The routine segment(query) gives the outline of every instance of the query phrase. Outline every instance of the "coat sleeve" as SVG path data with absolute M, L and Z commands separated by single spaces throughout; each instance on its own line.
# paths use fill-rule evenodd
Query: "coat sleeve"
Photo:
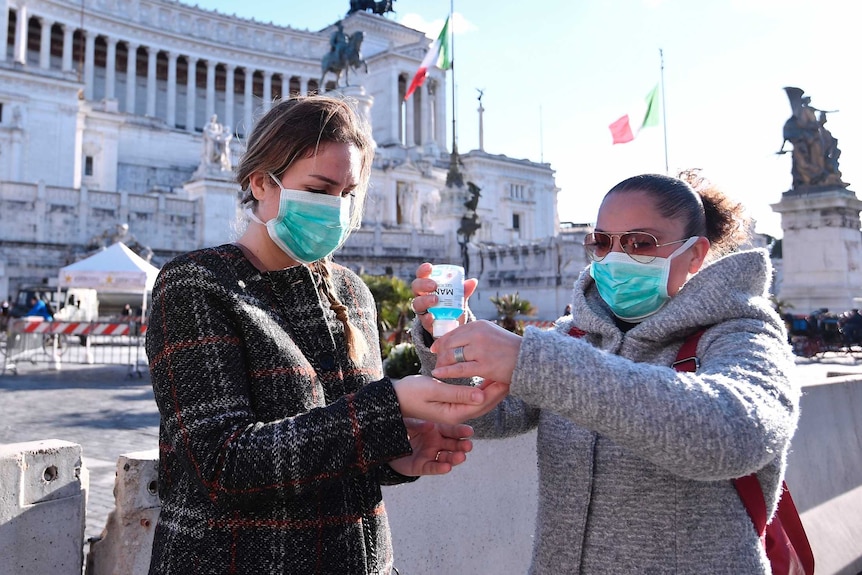
M 369 473 L 389 460 L 409 454 L 411 450 L 394 390 L 388 378 L 374 381 L 327 404 L 306 409 L 290 406 L 295 415 L 274 419 L 260 416 L 264 399 L 252 395 L 251 378 L 268 375 L 249 373 L 248 356 L 256 342 L 243 340 L 249 335 L 235 297 L 208 268 L 187 261 L 165 265 L 156 283 L 146 343 L 156 401 L 161 415 L 161 457 L 174 460 L 210 498 L 289 498 L 302 496 L 306 490 L 353 475 Z M 303 368 L 286 360 L 281 368 L 286 372 Z
M 712 480 L 744 476 L 785 455 L 797 423 L 800 389 L 788 378 L 794 365 L 782 330 L 768 321 L 741 319 L 724 322 L 706 331 L 697 346 L 701 365 L 696 373 L 676 372 L 670 365 L 683 341 L 679 341 L 661 352 L 667 364 L 642 363 L 592 347 L 587 341 L 554 331 L 527 330 L 512 380 L 511 395 L 564 416 L 579 425 L 602 434 L 657 465 L 679 475 L 695 479 Z

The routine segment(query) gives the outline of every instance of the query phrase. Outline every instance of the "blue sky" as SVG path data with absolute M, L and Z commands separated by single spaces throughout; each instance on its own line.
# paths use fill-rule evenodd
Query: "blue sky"
M 560 219 L 592 223 L 604 192 L 620 180 L 637 173 L 665 171 L 664 128 L 645 129 L 633 143 L 612 146 L 608 126 L 645 96 L 662 77 L 659 50 L 663 50 L 665 122 L 669 171 L 695 167 L 748 207 L 760 232 L 781 236 L 780 216 L 770 208 L 791 185 L 790 155 L 775 155 L 782 143 L 782 126 L 792 113 L 783 86 L 799 86 L 812 98 L 811 106 L 840 112 L 829 115 L 828 127 L 841 148 L 840 169 L 851 190 L 862 188 L 862 81 L 856 61 L 862 54 L 853 3 L 840 0 L 620 0 L 544 0 L 537 2 L 505 2 L 486 0 L 455 0 L 455 72 L 458 145 L 463 152 L 478 147 L 477 89 L 484 90 L 484 151 L 549 163 L 556 171 Z M 318 30 L 346 15 L 350 0 L 182 0 L 207 9 L 301 29 Z M 450 7 L 450 0 L 396 0 L 390 18 L 436 37 Z

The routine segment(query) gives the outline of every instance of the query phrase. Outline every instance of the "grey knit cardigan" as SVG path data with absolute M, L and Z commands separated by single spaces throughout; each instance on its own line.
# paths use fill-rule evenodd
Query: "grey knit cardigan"
M 374 300 L 359 277 L 343 267 L 332 265 L 334 285 L 372 350 L 360 365 L 353 364 L 346 354 L 343 326 L 319 295 L 317 284 L 321 279 L 304 265 L 264 274 L 255 269 L 236 246 L 227 245 L 186 254 L 164 265 L 156 281 L 146 343 L 156 401 L 161 415 L 160 429 L 159 494 L 163 505 L 155 533 L 150 574 L 389 574 L 393 563 L 391 539 L 379 485 L 410 481 L 384 463 L 412 452 L 393 387 L 382 374 Z
M 553 330 L 526 328 L 507 400 L 487 416 L 472 422 L 478 437 L 506 437 L 538 427 L 539 498 L 531 573 L 536 575 L 658 573 L 705 574 L 761 574 L 770 572 L 762 546 L 730 479 L 757 472 L 770 513 L 774 512 L 790 443 L 797 424 L 800 390 L 788 377 L 794 365 L 783 324 L 767 300 L 772 268 L 764 250 L 751 250 L 726 256 L 703 268 L 656 314 L 626 332 L 620 331 L 586 270 L 574 286 L 572 318 L 561 318 Z M 696 373 L 680 373 L 670 367 L 686 337 L 706 327 L 696 350 L 702 364 Z M 417 337 L 425 370 L 433 367 L 434 357 Z M 572 326 L 587 332 L 581 340 L 567 335 Z

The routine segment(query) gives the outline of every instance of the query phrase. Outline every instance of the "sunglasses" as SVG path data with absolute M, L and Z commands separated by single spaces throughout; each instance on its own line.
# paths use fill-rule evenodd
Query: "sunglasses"
M 602 232 L 594 232 L 585 235 L 583 242 L 586 253 L 591 260 L 597 262 L 602 260 L 613 250 L 613 239 L 617 238 L 621 248 L 630 258 L 639 263 L 650 263 L 658 257 L 658 248 L 685 242 L 690 238 L 659 244 L 656 237 L 648 233 L 642 232 L 626 232 L 618 234 L 610 234 Z

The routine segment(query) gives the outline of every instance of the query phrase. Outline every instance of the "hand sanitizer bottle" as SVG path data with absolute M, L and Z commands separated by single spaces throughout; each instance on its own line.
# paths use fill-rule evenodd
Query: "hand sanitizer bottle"
M 446 264 L 432 266 L 431 278 L 438 284 L 435 293 L 438 297 L 437 305 L 428 309 L 434 318 L 432 335 L 436 338 L 442 336 L 458 327 L 458 318 L 464 313 L 464 267 Z

